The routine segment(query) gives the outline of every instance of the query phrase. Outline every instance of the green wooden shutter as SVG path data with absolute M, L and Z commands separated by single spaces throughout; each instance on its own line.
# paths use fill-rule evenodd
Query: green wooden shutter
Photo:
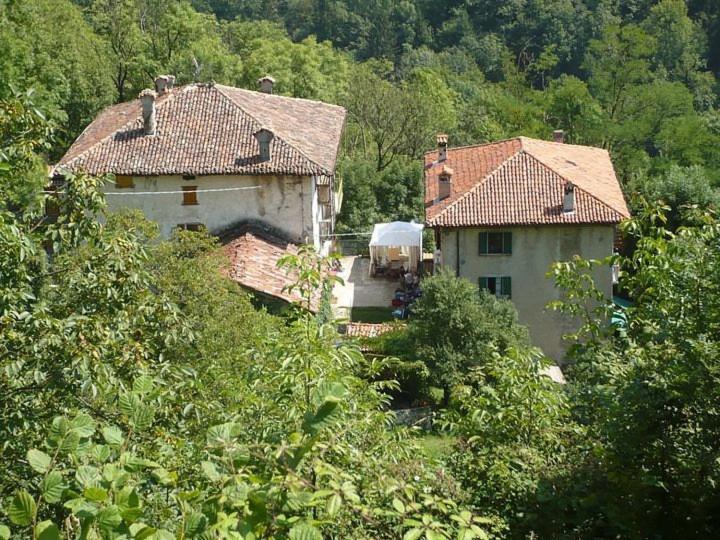
M 486 277 L 480 277 L 479 280 L 479 285 L 480 291 L 487 290 L 488 288 L 488 278 Z
M 501 291 L 501 295 L 510 298 L 512 297 L 511 282 L 511 278 L 506 276 L 501 277 L 501 288 L 500 286 Z
M 503 253 L 506 254 L 511 254 L 512 252 L 512 233 L 510 232 L 507 232 L 503 233 Z
M 480 233 L 479 234 L 479 254 L 487 254 L 488 252 L 488 233 L 486 232 L 482 232 Z

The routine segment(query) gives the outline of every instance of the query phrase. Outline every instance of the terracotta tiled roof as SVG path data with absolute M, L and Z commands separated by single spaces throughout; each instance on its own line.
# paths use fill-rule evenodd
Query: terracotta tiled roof
M 139 99 L 107 108 L 89 125 L 58 164 L 56 170 L 84 171 L 96 175 L 109 173 L 142 176 L 177 174 L 209 175 L 232 174 L 276 174 L 333 176 L 346 111 L 341 107 L 314 101 L 267 94 L 218 85 L 193 84 L 172 89 L 156 99 L 157 134 L 153 135 L 143 133 L 142 110 Z M 271 160 L 264 162 L 259 161 L 259 148 L 253 134 L 262 128 L 269 129 L 275 136 L 271 144 Z
M 291 293 L 284 289 L 297 281 L 297 273 L 276 267 L 279 259 L 288 254 L 296 254 L 298 250 L 296 245 L 271 234 L 256 227 L 241 227 L 224 236 L 225 244 L 223 248 L 230 261 L 230 265 L 227 271 L 228 276 L 245 287 L 249 288 L 264 294 L 276 297 L 288 302 L 298 302 L 302 300 L 296 290 Z M 319 294 L 313 299 L 311 309 L 317 311 L 320 299 Z
M 426 220 L 429 226 L 443 226 L 447 227 L 603 223 L 617 223 L 630 215 L 607 151 L 602 149 L 543 141 L 520 137 L 506 141 L 448 150 L 448 159 L 441 163 L 437 162 L 437 151 L 425 154 Z M 438 202 L 438 177 L 444 165 L 453 169 L 451 196 Z M 575 211 L 569 214 L 562 211 L 563 195 L 568 182 L 575 185 Z
M 369 323 L 351 322 L 347 324 L 346 331 L 346 335 L 349 337 L 362 338 L 374 338 L 393 330 L 398 327 L 396 324 L 388 323 Z

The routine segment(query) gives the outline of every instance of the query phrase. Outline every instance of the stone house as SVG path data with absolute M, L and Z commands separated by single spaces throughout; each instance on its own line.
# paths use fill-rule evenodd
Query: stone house
M 318 249 L 327 248 L 334 226 L 339 198 L 335 177 L 335 165 L 346 113 L 342 107 L 305 99 L 291 98 L 272 94 L 272 78 L 260 79 L 261 91 L 257 92 L 215 84 L 192 84 L 174 88 L 174 77 L 163 76 L 156 79 L 155 90 L 144 90 L 136 100 L 108 107 L 89 125 L 55 167 L 55 174 L 84 172 L 94 175 L 114 175 L 114 183 L 106 186 L 109 209 L 137 208 L 159 225 L 163 235 L 168 236 L 175 227 L 196 228 L 202 225 L 215 234 L 243 222 L 254 221 L 268 226 L 293 242 L 313 243 Z
M 554 142 L 519 137 L 499 142 L 449 149 L 446 135 L 438 135 L 438 149 L 424 155 L 426 225 L 434 229 L 442 266 L 498 296 L 510 298 L 518 310 L 520 322 L 528 326 L 533 342 L 552 358 L 561 362 L 567 347 L 561 337 L 575 327 L 575 323 L 545 308 L 548 303 L 560 298 L 560 292 L 546 275 L 552 263 L 571 259 L 576 255 L 591 259 L 601 259 L 613 254 L 617 224 L 630 215 L 608 152 L 598 148 L 564 144 L 561 132 L 556 132 Z M 596 282 L 609 298 L 613 289 L 612 269 L 608 266 L 595 273 Z
M 52 175 L 59 180 L 71 173 L 111 176 L 104 189 L 109 209 L 136 208 L 158 224 L 165 238 L 176 228 L 195 229 L 205 227 L 222 238 L 235 267 L 228 273 L 244 286 L 288 301 L 281 282 L 261 278 L 282 273 L 276 267 L 277 259 L 301 243 L 313 244 L 322 254 L 328 252 L 342 193 L 334 172 L 346 114 L 345 108 L 316 101 L 273 95 L 273 78 L 263 77 L 258 92 L 215 84 L 191 84 L 175 88 L 173 76 L 157 77 L 154 90 L 144 89 L 136 100 L 108 107 L 88 126 L 54 168 Z M 246 257 L 248 251 L 257 255 Z

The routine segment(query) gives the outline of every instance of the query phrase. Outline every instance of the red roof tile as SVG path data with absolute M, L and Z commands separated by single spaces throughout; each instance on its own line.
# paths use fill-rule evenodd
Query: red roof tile
M 267 94 L 218 85 L 194 84 L 173 89 L 156 99 L 157 131 L 156 135 L 144 135 L 139 99 L 113 106 L 102 112 L 85 130 L 58 164 L 57 170 L 83 171 L 96 175 L 108 173 L 143 176 L 178 174 L 209 175 L 234 174 L 277 174 L 333 176 L 346 111 L 341 107 L 313 101 Z M 274 133 L 270 161 L 260 162 L 257 142 L 253 134 L 263 127 Z
M 298 250 L 296 245 L 255 227 L 244 227 L 235 230 L 225 238 L 226 243 L 223 248 L 230 261 L 230 265 L 227 271 L 229 277 L 245 287 L 255 290 L 264 294 L 276 297 L 288 302 L 296 303 L 302 300 L 297 291 L 289 292 L 285 289 L 297 282 L 298 273 L 284 268 L 278 268 L 277 264 L 281 257 L 290 254 L 296 254 Z M 311 309 L 317 311 L 320 299 L 319 294 L 313 299 Z
M 472 226 L 607 223 L 616 223 L 630 215 L 608 153 L 602 149 L 542 141 L 520 137 L 512 140 L 448 150 L 448 159 L 441 163 L 436 161 L 437 152 L 429 152 L 425 156 L 426 220 L 429 226 L 459 227 Z M 451 196 L 438 202 L 438 177 L 444 166 L 453 168 Z M 569 214 L 562 211 L 564 188 L 569 182 L 575 185 L 575 211 Z

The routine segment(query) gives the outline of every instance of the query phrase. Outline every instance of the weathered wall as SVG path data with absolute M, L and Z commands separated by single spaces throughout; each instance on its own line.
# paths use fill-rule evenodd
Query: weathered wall
M 124 195 L 109 195 L 107 199 L 111 211 L 126 207 L 140 209 L 150 219 L 159 223 L 163 236 L 168 236 L 176 225 L 194 222 L 202 223 L 214 233 L 245 219 L 260 220 L 285 233 L 291 239 L 298 242 L 313 242 L 317 234 L 313 216 L 317 211 L 313 209 L 314 187 L 313 182 L 309 177 L 241 176 L 204 176 L 185 181 L 181 176 L 161 176 L 157 177 L 134 177 L 135 187 L 119 189 L 110 184 L 106 189 L 107 193 L 120 193 Z M 198 186 L 198 205 L 182 205 L 183 197 L 182 193 L 161 195 L 130 195 L 134 192 L 163 191 L 181 191 L 184 186 Z M 206 189 L 213 189 L 260 186 L 262 189 L 202 193 Z
M 520 322 L 528 326 L 534 344 L 540 347 L 550 357 L 561 363 L 568 345 L 562 341 L 562 335 L 572 330 L 576 323 L 546 308 L 547 303 L 560 298 L 560 292 L 546 274 L 553 262 L 571 260 L 574 255 L 580 255 L 585 258 L 600 259 L 612 254 L 614 237 L 614 227 L 606 225 L 576 226 L 511 227 L 494 230 L 512 231 L 512 255 L 479 255 L 479 233 L 490 229 L 471 228 L 456 230 L 441 230 L 443 266 L 455 273 L 459 267 L 459 275 L 478 285 L 480 276 L 510 276 L 512 280 L 512 300 L 518 311 Z M 595 276 L 598 287 L 608 295 L 612 295 L 612 279 L 611 268 L 599 268 Z M 458 262 L 457 253 L 458 239 L 460 257 Z

